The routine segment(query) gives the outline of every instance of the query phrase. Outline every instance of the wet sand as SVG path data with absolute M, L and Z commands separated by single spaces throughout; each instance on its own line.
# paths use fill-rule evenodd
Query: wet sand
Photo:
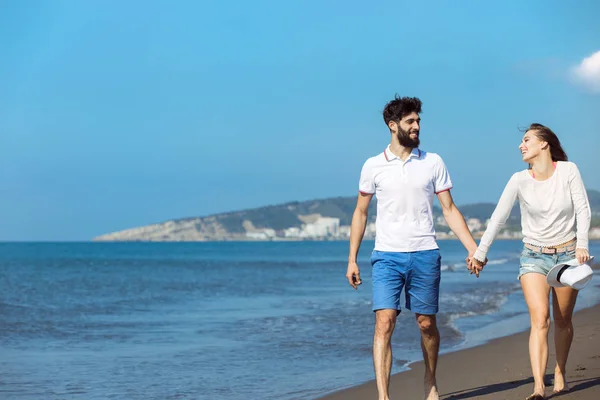
M 532 393 L 533 385 L 528 352 L 528 331 L 497 339 L 480 346 L 439 356 L 437 378 L 441 399 L 464 399 L 507 400 L 524 399 Z M 573 319 L 575 333 L 567 367 L 567 378 L 571 388 L 569 393 L 558 395 L 552 395 L 552 387 L 555 358 L 552 326 L 549 335 L 549 359 L 546 378 L 546 398 L 565 399 L 600 400 L 600 305 L 577 312 Z M 393 375 L 390 386 L 391 399 L 405 399 L 410 400 L 423 398 L 423 361 L 410 364 L 410 370 Z M 364 384 L 334 393 L 321 398 L 323 400 L 377 400 L 377 392 L 374 380 Z M 590 286 L 587 290 L 600 290 L 597 286 Z

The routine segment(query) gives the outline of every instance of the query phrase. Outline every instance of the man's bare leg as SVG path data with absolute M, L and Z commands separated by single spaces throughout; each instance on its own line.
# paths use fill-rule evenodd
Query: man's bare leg
M 439 395 L 436 380 L 436 372 L 440 341 L 440 337 L 436 322 L 436 315 L 430 315 L 416 314 L 416 318 L 421 332 L 421 344 L 425 366 L 424 387 L 426 400 L 439 400 Z
M 389 385 L 392 362 L 392 357 L 391 338 L 395 327 L 397 315 L 397 310 L 389 309 L 384 309 L 375 311 L 376 322 L 375 326 L 373 350 L 373 358 L 377 385 L 379 396 L 379 400 L 389 400 Z

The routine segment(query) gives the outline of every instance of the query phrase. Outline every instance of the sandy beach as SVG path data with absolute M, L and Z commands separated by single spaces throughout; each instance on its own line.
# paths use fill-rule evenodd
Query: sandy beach
M 463 399 L 508 400 L 523 399 L 531 393 L 533 388 L 528 351 L 528 331 L 494 340 L 484 345 L 440 356 L 438 367 L 438 383 L 442 399 Z M 552 327 L 549 335 L 550 351 L 546 380 L 546 398 L 594 400 L 600 399 L 600 306 L 580 310 L 574 317 L 575 334 L 567 367 L 567 374 L 571 389 L 569 393 L 558 395 L 552 395 L 552 386 L 555 357 Z M 395 374 L 391 380 L 391 399 L 423 399 L 422 381 L 423 371 L 423 362 L 417 362 L 410 365 L 411 370 Z M 321 398 L 323 400 L 355 400 L 378 399 L 374 380 L 365 384 L 337 392 Z M 587 290 L 600 290 L 598 287 L 591 287 Z

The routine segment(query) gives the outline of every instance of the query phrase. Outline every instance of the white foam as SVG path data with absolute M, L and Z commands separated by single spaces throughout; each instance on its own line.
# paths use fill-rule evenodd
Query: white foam
M 500 259 L 492 260 L 488 261 L 487 265 L 495 265 L 504 264 L 508 262 L 510 260 L 507 258 L 502 258 Z

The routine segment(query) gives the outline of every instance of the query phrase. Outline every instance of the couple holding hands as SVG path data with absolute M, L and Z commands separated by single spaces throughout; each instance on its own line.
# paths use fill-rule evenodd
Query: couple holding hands
M 406 308 L 414 312 L 421 334 L 421 344 L 425 366 L 424 388 L 426 400 L 439 400 L 439 395 L 435 378 L 440 339 L 436 323 L 439 296 L 441 257 L 436 241 L 433 219 L 433 197 L 437 196 L 448 225 L 468 251 L 467 268 L 478 277 L 487 261 L 487 253 L 493 241 L 505 224 L 516 201 L 520 204 L 523 245 L 518 276 L 531 319 L 529 351 L 534 382 L 533 391 L 528 400 L 545 399 L 544 377 L 548 359 L 548 332 L 550 324 L 550 293 L 555 327 L 554 341 L 557 361 L 554 373 L 554 393 L 567 391 L 566 364 L 573 336 L 572 316 L 578 292 L 592 276 L 588 243 L 591 213 L 586 191 L 577 166 L 569 161 L 556 134 L 542 124 L 530 124 L 518 147 L 523 160 L 529 167 L 512 175 L 505 188 L 478 246 L 473 238 L 450 193 L 452 183 L 442 157 L 419 149 L 421 101 L 417 98 L 397 97 L 384 106 L 383 117 L 391 135 L 390 145 L 381 153 L 366 160 L 361 171 L 357 204 L 352 220 L 348 266 L 346 277 L 353 288 L 361 284 L 360 273 L 356 260 L 367 222 L 369 204 L 374 194 L 377 198 L 376 241 L 371 258 L 375 328 L 373 347 L 373 357 L 379 400 L 389 400 L 389 383 L 392 361 L 391 339 L 400 309 L 400 295 L 404 288 Z

